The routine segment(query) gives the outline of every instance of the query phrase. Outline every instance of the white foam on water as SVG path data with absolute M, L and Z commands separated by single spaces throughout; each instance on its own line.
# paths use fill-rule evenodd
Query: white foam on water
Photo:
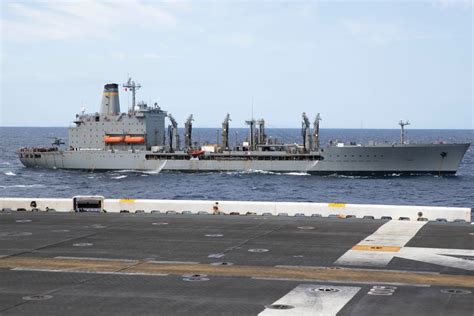
M 251 174 L 262 174 L 269 175 L 298 176 L 309 176 L 310 174 L 306 172 L 276 172 L 263 170 L 251 169 L 247 169 L 249 170 L 237 171 L 232 171 L 226 172 L 224 173 L 230 175 Z
M 121 179 L 129 177 L 126 175 L 119 175 L 121 176 L 111 177 L 114 179 Z
M 45 185 L 39 184 L 33 184 L 31 185 L 15 185 L 7 186 L 1 185 L 0 188 L 4 189 L 11 188 L 40 188 L 45 187 Z
M 113 172 L 124 173 L 134 173 L 139 172 L 141 171 L 129 169 L 124 169 L 122 170 L 116 170 Z
M 151 170 L 149 171 L 145 171 L 141 172 L 144 174 L 142 175 L 158 174 L 161 172 L 157 170 Z
M 11 171 L 6 172 L 4 174 L 8 176 L 16 176 L 16 174 Z
M 282 175 L 298 176 L 310 176 L 310 174 L 305 172 L 288 172 L 290 173 L 285 173 Z
M 277 175 L 281 175 L 281 173 L 274 172 L 270 171 L 261 170 L 253 169 L 249 169 L 247 170 L 237 171 L 233 171 L 225 172 L 225 174 L 231 175 L 250 174 L 260 174 Z
M 143 174 L 159 174 L 162 170 L 164 166 L 164 164 L 157 169 L 153 170 L 128 170 L 130 169 L 118 170 L 114 171 L 114 173 L 126 173 Z

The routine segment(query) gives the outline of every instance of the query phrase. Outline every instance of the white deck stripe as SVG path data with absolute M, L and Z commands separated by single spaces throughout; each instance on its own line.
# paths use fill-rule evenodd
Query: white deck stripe
M 414 247 L 404 247 L 427 222 L 390 221 L 383 225 L 373 234 L 369 236 L 355 246 L 361 246 L 360 250 L 354 249 L 350 249 L 335 262 L 335 264 L 342 265 L 370 266 L 375 267 L 385 267 L 395 257 L 454 268 L 466 270 L 470 271 L 474 271 L 474 261 L 471 260 L 474 258 L 474 250 L 464 249 L 449 249 Z M 386 252 L 382 249 L 376 251 L 363 248 L 372 246 L 389 247 Z M 464 256 L 468 258 L 458 258 L 452 256 Z
M 358 245 L 371 246 L 395 246 L 402 247 L 406 245 L 417 233 L 427 222 L 415 221 L 404 221 L 392 220 L 381 226 L 376 232 L 362 240 Z
M 392 220 L 381 226 L 381 227 L 375 232 L 358 243 L 358 246 L 379 246 L 402 247 L 406 245 L 427 222 L 403 221 Z M 336 261 L 334 264 L 343 265 L 371 266 L 376 267 L 385 267 L 393 258 L 396 252 L 373 251 L 355 250 L 349 250 Z
M 460 258 L 452 257 L 452 255 L 457 256 L 463 256 L 470 257 L 474 258 L 474 250 L 454 249 L 425 248 L 411 247 L 406 247 L 401 249 L 399 253 L 395 255 L 402 258 L 414 260 L 427 263 L 450 267 L 472 271 L 474 271 L 474 261 Z
M 303 316 L 308 315 L 320 315 L 329 316 L 336 315 L 357 293 L 362 288 L 356 287 L 319 285 L 301 284 L 271 305 L 290 305 L 294 307 L 290 309 L 275 309 L 267 308 L 260 313 L 259 316 L 290 315 L 299 315 Z M 311 291 L 315 289 L 319 288 L 335 288 L 339 290 L 338 292 L 327 292 Z

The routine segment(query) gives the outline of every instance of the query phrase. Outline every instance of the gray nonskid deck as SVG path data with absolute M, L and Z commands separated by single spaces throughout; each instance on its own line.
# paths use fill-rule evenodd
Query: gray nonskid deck
M 442 265 L 395 257 L 384 267 L 336 265 L 337 259 L 389 222 L 380 220 L 235 216 L 148 214 L 64 214 L 20 212 L 1 212 L 0 217 L 0 283 L 0 315 L 35 314 L 39 315 L 110 314 L 118 315 L 137 314 L 254 315 L 275 312 L 287 315 L 303 314 L 300 304 L 311 302 L 316 294 L 320 304 L 312 307 L 331 312 L 324 303 L 329 299 L 341 304 L 338 315 L 402 314 L 409 315 L 453 314 L 460 315 L 472 315 L 474 298 L 473 294 L 452 294 L 440 292 L 451 289 L 474 291 L 474 271 L 446 265 Z M 474 226 L 469 224 L 430 223 L 423 225 L 403 248 L 429 248 L 462 249 L 464 253 L 462 260 L 472 263 Z M 218 262 L 227 262 L 234 273 L 225 276 L 225 267 L 218 267 L 203 280 L 186 281 L 183 272 L 174 273 L 169 270 L 182 271 L 188 266 L 197 275 Z M 274 310 L 264 307 L 277 302 L 286 302 L 291 295 L 298 295 L 302 291 L 304 297 L 300 303 L 297 298 L 292 309 Z M 334 273 L 334 279 L 303 279 L 300 268 L 312 275 L 318 275 L 318 269 L 330 268 L 327 273 Z M 127 269 L 100 272 L 98 266 L 105 264 L 126 265 Z M 367 272 L 367 282 L 346 279 L 348 273 Z M 63 267 L 70 261 L 79 263 L 82 268 L 66 271 Z M 381 282 L 372 280 L 371 271 L 386 273 Z M 394 290 L 388 295 L 381 295 L 377 290 L 382 285 Z M 50 295 L 43 300 L 25 300 L 30 295 Z M 321 289 L 337 289 L 334 293 L 317 294 L 313 290 Z M 278 267 L 286 267 L 292 277 L 284 277 Z M 408 273 L 415 273 L 416 280 L 403 278 Z M 274 277 L 265 276 L 265 270 L 275 272 Z M 452 284 L 453 280 L 462 280 L 462 284 Z

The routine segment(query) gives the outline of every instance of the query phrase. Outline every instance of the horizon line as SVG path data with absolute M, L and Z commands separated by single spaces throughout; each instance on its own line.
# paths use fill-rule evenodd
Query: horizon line
M 329 129 L 355 130 L 400 130 L 400 128 L 390 128 L 366 127 L 362 128 L 358 127 L 351 128 L 345 127 L 321 127 L 320 130 Z M 11 125 L 1 126 L 0 124 L 0 128 L 69 128 L 72 126 L 27 126 Z M 472 128 L 410 128 L 407 130 L 455 130 L 474 131 L 474 127 Z M 264 127 L 267 129 L 292 129 L 299 130 L 302 128 L 294 127 Z M 222 128 L 214 127 L 197 127 L 193 126 L 193 129 L 210 129 L 219 130 Z M 237 126 L 230 129 L 248 129 L 248 127 L 239 127 Z M 182 129 L 185 127 L 178 127 L 178 129 Z

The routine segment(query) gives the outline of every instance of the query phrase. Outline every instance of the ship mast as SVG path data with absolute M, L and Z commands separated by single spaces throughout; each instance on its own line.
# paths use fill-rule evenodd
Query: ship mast
M 303 112 L 302 115 L 302 130 L 303 144 L 305 151 L 306 152 L 310 152 L 312 149 L 312 144 L 310 132 L 310 122 L 305 112 Z
M 255 129 L 255 121 L 252 116 L 252 120 L 248 120 L 244 122 L 248 125 L 249 125 L 249 150 L 251 151 L 255 150 Z
M 316 117 L 313 124 L 314 124 L 313 141 L 315 148 L 319 150 L 320 145 L 319 138 L 319 123 L 322 119 L 320 115 L 320 113 L 317 113 Z
M 193 116 L 192 114 L 191 114 L 185 123 L 185 130 L 184 134 L 185 140 L 185 148 L 188 149 L 192 147 L 192 121 L 194 121 Z
M 405 121 L 405 122 L 402 120 L 401 119 L 399 123 L 397 123 L 401 126 L 401 130 L 400 143 L 403 144 L 405 143 L 405 133 L 404 128 L 406 125 L 410 125 L 409 121 Z
M 264 144 L 266 143 L 266 139 L 267 135 L 265 133 L 265 120 L 263 119 L 261 119 L 257 121 L 258 127 L 258 138 L 257 143 L 260 144 Z
M 125 84 L 124 82 L 123 86 L 124 88 L 129 89 L 132 91 L 132 110 L 135 109 L 136 101 L 136 90 L 137 90 L 142 87 L 141 86 L 139 83 L 135 83 L 130 76 L 128 80 Z
M 171 122 L 171 125 L 168 126 L 169 142 L 170 148 L 170 152 L 174 152 L 175 150 L 179 150 L 179 142 L 178 125 L 177 121 L 174 118 L 171 114 L 171 113 L 166 114 Z
M 229 121 L 231 121 L 229 112 L 227 114 L 222 124 L 222 139 L 221 150 L 224 151 L 228 149 L 229 149 Z

